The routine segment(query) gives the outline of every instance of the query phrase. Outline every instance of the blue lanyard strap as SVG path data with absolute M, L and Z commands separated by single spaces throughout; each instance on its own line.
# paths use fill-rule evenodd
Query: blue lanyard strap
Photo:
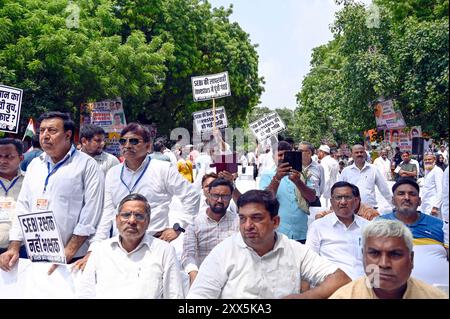
M 45 192 L 51 175 L 52 175 L 63 165 L 67 162 L 70 157 L 72 157 L 76 149 L 73 149 L 69 156 L 68 156 L 62 161 L 55 165 L 55 166 L 51 171 L 50 167 L 50 163 L 48 161 L 47 164 L 48 170 L 48 174 L 45 180 L 44 188 L 44 192 Z
M 11 188 L 14 187 L 14 186 L 20 177 L 20 175 L 19 175 L 15 177 L 12 181 L 8 188 L 7 189 L 1 180 L 0 179 L 0 183 L 5 192 L 5 196 L 7 196 L 8 193 Z
M 123 163 L 121 170 L 120 179 L 123 185 L 126 187 L 130 194 L 133 192 L 139 182 L 142 178 L 146 171 L 150 163 L 151 159 L 148 155 L 148 160 L 146 165 L 142 172 L 139 176 L 138 178 L 131 189 L 128 186 L 124 181 L 123 179 L 123 175 L 125 163 Z

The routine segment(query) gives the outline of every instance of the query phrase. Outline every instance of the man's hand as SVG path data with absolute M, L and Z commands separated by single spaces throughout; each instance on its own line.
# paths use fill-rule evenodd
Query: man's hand
M 190 272 L 189 272 L 188 276 L 189 274 L 190 286 L 191 286 L 196 277 L 198 273 L 199 272 L 194 270 Z
M 10 271 L 16 264 L 18 262 L 21 243 L 20 241 L 11 241 L 10 243 L 7 251 L 0 255 L 0 269 L 1 269 L 6 272 Z
M 72 272 L 76 272 L 79 270 L 84 271 L 85 268 L 88 260 L 91 253 L 91 251 L 89 251 L 83 258 L 78 260 L 73 264 L 72 268 Z
M 289 164 L 289 163 L 285 162 L 287 163 L 282 163 L 279 165 L 278 165 L 275 177 L 276 177 L 277 180 L 280 180 L 285 176 L 289 175 L 292 168 Z
M 168 228 L 164 230 L 159 238 L 160 239 L 165 241 L 170 242 L 176 239 L 179 235 L 173 228 Z
M 293 169 L 291 169 L 291 174 L 290 172 L 289 179 L 295 184 L 300 183 L 304 184 L 300 177 L 300 172 L 297 171 Z
M 223 178 L 233 183 L 237 176 L 235 178 L 235 175 L 229 172 L 224 170 L 224 171 L 219 172 L 218 176 L 219 178 Z
M 438 208 L 434 207 L 433 207 L 431 211 L 431 215 L 439 218 L 440 216 L 440 210 Z

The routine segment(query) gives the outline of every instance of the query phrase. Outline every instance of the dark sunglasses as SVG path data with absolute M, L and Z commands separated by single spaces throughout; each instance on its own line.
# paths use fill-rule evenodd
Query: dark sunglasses
M 128 142 L 132 145 L 137 145 L 141 142 L 140 139 L 136 138 L 130 138 L 128 139 L 122 138 L 119 139 L 119 143 L 120 145 L 124 145 Z

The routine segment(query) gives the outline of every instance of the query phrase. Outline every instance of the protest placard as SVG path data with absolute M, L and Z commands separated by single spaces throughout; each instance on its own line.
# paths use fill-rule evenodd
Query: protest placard
M 379 102 L 374 106 L 374 110 L 377 128 L 379 130 L 395 128 L 402 128 L 407 126 L 402 115 L 401 111 L 395 111 L 394 109 L 392 100 L 385 100 L 387 101 Z
M 192 89 L 193 94 L 193 98 L 195 102 L 204 101 L 208 100 L 215 99 L 231 95 L 230 85 L 229 83 L 228 72 L 223 72 L 216 74 L 199 76 L 195 77 L 191 77 Z
M 389 143 L 394 147 L 399 147 L 402 152 L 406 151 L 411 152 L 412 150 L 412 141 L 414 137 L 421 137 L 422 135 L 421 126 L 416 126 L 412 127 L 409 127 L 397 129 L 388 129 L 384 130 L 384 140 Z
M 23 92 L 23 90 L 16 88 L 3 85 L 0 84 L 0 131 L 17 134 L 18 130 L 18 125 L 20 118 L 20 114 Z
M 18 216 L 23 235 L 26 248 L 29 259 L 33 262 L 48 262 L 60 264 L 66 264 L 66 260 L 63 243 L 59 232 L 57 226 L 53 212 L 49 211 L 33 213 Z
M 279 115 L 275 112 L 273 112 L 264 116 L 258 120 L 255 121 L 249 124 L 249 126 L 253 133 L 256 138 L 261 142 L 285 129 L 285 125 Z
M 199 134 L 210 131 L 214 130 L 214 114 L 212 109 L 208 109 L 200 111 L 193 113 L 194 128 Z M 215 111 L 215 125 L 217 129 L 222 129 L 227 127 L 228 123 L 226 113 L 224 107 L 218 107 Z

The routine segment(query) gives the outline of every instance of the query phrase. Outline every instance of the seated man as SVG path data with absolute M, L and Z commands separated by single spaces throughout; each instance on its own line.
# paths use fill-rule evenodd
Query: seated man
M 369 206 L 362 203 L 361 202 L 361 198 L 359 190 L 359 188 L 355 185 L 348 183 L 350 184 L 353 191 L 356 201 L 355 214 L 367 220 L 372 220 L 380 215 L 378 211 L 375 209 Z M 315 215 L 315 219 L 318 219 L 327 215 L 333 212 L 334 211 L 333 206 L 331 209 L 322 211 L 318 213 Z
M 179 263 L 176 257 L 175 250 L 170 244 L 145 233 L 150 223 L 150 205 L 144 196 L 135 193 L 127 195 L 120 203 L 115 219 L 119 235 L 101 242 L 91 254 L 81 278 L 79 296 L 83 298 L 147 298 L 164 299 L 184 298 L 183 288 Z
M 413 240 L 411 231 L 399 221 L 379 219 L 370 223 L 364 228 L 362 237 L 363 249 L 363 255 L 366 275 L 338 289 L 329 299 L 448 299 L 448 296 L 441 290 L 414 278 L 410 277 L 413 267 Z
M 279 203 L 271 191 L 251 190 L 240 196 L 237 204 L 240 222 L 240 231 L 218 244 L 204 260 L 188 294 L 187 298 L 230 298 L 239 299 L 296 297 L 301 298 L 327 298 L 338 288 L 349 282 L 350 278 L 341 270 L 297 241 L 289 239 L 284 235 L 275 231 L 279 225 L 281 219 L 278 215 Z M 300 295 L 300 283 L 302 279 L 314 283 L 316 287 Z

